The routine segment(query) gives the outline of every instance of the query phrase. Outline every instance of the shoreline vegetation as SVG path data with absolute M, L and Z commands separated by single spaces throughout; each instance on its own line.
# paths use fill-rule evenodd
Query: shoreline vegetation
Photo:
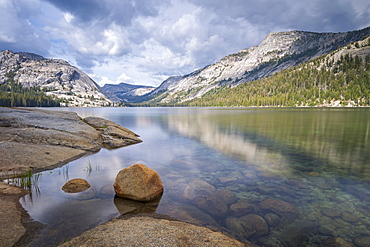
M 74 112 L 49 111 L 40 109 L 0 107 L 0 153 L 0 179 L 3 180 L 17 174 L 26 174 L 17 183 L 27 189 L 25 189 L 0 181 L 0 225 L 5 226 L 0 230 L 1 246 L 27 246 L 39 233 L 44 226 L 41 222 L 33 221 L 18 200 L 29 192 L 28 188 L 33 184 L 32 175 L 38 172 L 61 166 L 84 155 L 90 154 L 99 150 L 104 147 L 109 149 L 121 147 L 141 142 L 138 135 L 113 122 L 101 118 L 93 117 L 82 119 Z M 139 214 L 120 217 L 98 226 L 67 242 L 62 246 L 74 246 L 78 244 L 98 243 L 102 245 L 110 245 L 125 244 L 134 236 L 136 245 L 144 246 L 160 236 L 168 236 L 160 243 L 165 245 L 174 241 L 180 244 L 191 243 L 201 243 L 208 242 L 209 246 L 255 246 L 250 243 L 242 243 L 219 232 L 215 232 L 209 229 L 178 221 L 167 216 L 154 214 L 146 215 Z M 107 233 L 131 224 L 135 226 L 135 229 L 130 229 L 128 238 L 118 235 L 113 238 Z M 182 237 L 185 233 L 189 236 L 189 240 Z M 163 229 L 154 226 L 162 224 Z M 148 224 L 154 227 L 147 228 Z
M 364 37 L 362 40 L 348 44 L 328 54 L 322 55 L 302 64 L 281 71 L 261 79 L 230 84 L 222 84 L 223 86 L 215 87 L 200 97 L 196 97 L 197 93 L 201 88 L 176 93 L 187 97 L 183 98 L 174 97 L 170 101 L 162 102 L 163 97 L 171 96 L 171 92 L 161 91 L 151 96 L 145 95 L 133 97 L 129 102 L 107 102 L 106 106 L 125 107 L 231 107 L 370 107 L 370 89 L 369 85 L 370 71 L 370 37 Z M 0 87 L 0 106 L 14 106 L 49 107 L 68 106 L 68 100 L 51 95 L 53 88 L 23 87 L 15 78 L 15 72 L 11 71 L 4 76 L 8 79 Z M 261 65 L 261 67 L 273 64 L 278 65 L 284 64 L 286 58 L 273 59 Z M 90 101 L 99 100 L 90 95 Z M 215 84 L 222 83 L 216 80 Z M 82 97 L 76 95 L 72 97 Z

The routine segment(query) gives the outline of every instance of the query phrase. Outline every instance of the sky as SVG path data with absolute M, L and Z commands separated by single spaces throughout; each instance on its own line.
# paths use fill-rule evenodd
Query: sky
M 318 32 L 342 32 L 361 29 L 370 26 L 370 1 L 366 0 L 0 0 L 0 50 L 11 50 L 15 52 L 32 52 L 46 57 L 63 59 L 85 72 L 101 86 L 107 83 L 117 84 L 122 82 L 132 84 L 157 86 L 170 76 L 187 74 L 216 62 L 225 56 L 259 44 L 268 33 L 295 30 Z

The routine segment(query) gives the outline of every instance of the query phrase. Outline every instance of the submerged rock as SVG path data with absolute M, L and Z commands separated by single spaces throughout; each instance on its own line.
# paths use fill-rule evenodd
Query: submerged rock
M 227 217 L 225 221 L 226 227 L 231 230 L 237 234 L 241 236 L 244 236 L 245 232 L 244 228 L 241 221 L 240 222 L 239 218 L 232 216 L 228 217 Z
M 259 204 L 260 208 L 266 210 L 271 211 L 283 217 L 290 218 L 295 218 L 297 217 L 299 212 L 298 211 L 296 207 L 292 204 L 278 199 L 266 199 Z
M 209 194 L 207 195 L 212 195 L 215 193 L 216 189 L 216 188 L 207 182 L 203 180 L 200 179 L 196 179 L 192 181 L 189 184 L 190 187 L 193 188 L 197 195 L 198 193 L 202 194 L 205 192 Z
M 309 237 L 309 236 L 317 233 L 317 224 L 313 222 L 304 220 L 298 220 L 284 229 L 284 230 L 279 233 L 278 232 L 278 237 L 281 242 L 282 242 L 284 246 L 291 247 L 299 247 L 304 246 L 305 240 L 306 242 Z
M 345 212 L 344 211 L 341 215 L 341 219 L 345 220 L 345 221 L 353 223 L 358 221 L 358 218 L 355 216 L 349 213 Z
M 271 227 L 275 227 L 279 225 L 281 220 L 281 218 L 277 215 L 273 213 L 269 213 L 264 216 L 265 220 L 268 224 Z
M 254 237 L 260 237 L 265 236 L 269 234 L 269 228 L 266 222 L 261 216 L 254 214 L 250 214 L 240 218 L 241 221 L 245 231 L 247 233 Z
M 332 237 L 327 239 L 321 243 L 321 247 L 353 247 L 353 245 L 351 243 L 344 239 L 339 237 Z
M 115 190 L 117 196 L 129 199 L 146 202 L 151 201 L 161 196 L 163 192 L 163 185 L 158 173 L 155 171 L 141 164 L 135 164 L 120 171 L 117 175 L 113 186 Z
M 209 195 L 205 195 L 203 196 L 199 196 L 195 197 L 194 201 L 196 206 L 213 216 L 216 217 L 221 217 L 226 215 L 227 213 L 228 207 L 226 203 L 222 200 L 214 195 L 208 196 Z
M 236 196 L 232 191 L 225 189 L 224 190 L 220 190 L 216 191 L 217 196 L 221 199 L 228 205 L 230 205 L 236 202 L 237 201 L 237 197 Z
M 194 198 L 195 193 L 194 189 L 187 184 L 183 181 L 182 180 L 178 180 L 165 184 L 168 185 L 169 185 L 168 194 L 171 197 L 181 202 L 189 202 L 193 200 Z
M 252 213 L 254 211 L 254 207 L 252 204 L 245 202 L 238 202 L 236 203 L 231 205 L 229 211 L 231 214 L 237 217 L 239 217 L 248 214 Z
M 175 218 L 192 224 L 203 226 L 210 226 L 218 228 L 220 227 L 218 223 L 213 219 L 213 217 L 207 214 L 195 206 L 189 204 L 174 202 L 168 202 L 170 203 L 161 204 L 161 207 L 158 208 L 156 212 L 157 213 L 163 214 L 170 215 Z
M 354 240 L 355 244 L 361 247 L 370 247 L 370 235 L 362 235 L 364 236 L 356 237 Z
M 334 209 L 330 208 L 325 208 L 321 210 L 321 212 L 322 214 L 331 218 L 336 218 L 340 216 L 341 214 L 341 213 Z
M 363 188 L 361 188 L 354 186 L 348 186 L 344 188 L 344 191 L 357 197 L 363 201 L 365 201 L 365 202 L 370 200 L 370 190 L 367 190 Z
M 336 230 L 335 226 L 331 225 L 323 225 L 318 228 L 318 232 L 322 234 L 322 235 L 331 236 L 335 236 L 336 234 Z
M 252 237 L 259 237 L 264 236 L 269 234 L 269 228 L 266 222 L 261 216 L 254 214 L 250 214 L 239 218 L 232 216 L 226 218 L 225 223 L 228 228 L 246 239 Z

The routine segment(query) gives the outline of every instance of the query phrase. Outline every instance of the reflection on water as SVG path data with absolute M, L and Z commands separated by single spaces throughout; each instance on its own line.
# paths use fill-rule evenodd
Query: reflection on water
M 328 244 L 333 237 L 339 237 L 356 246 L 366 246 L 370 241 L 370 187 L 369 183 L 370 167 L 369 137 L 370 127 L 370 109 L 299 109 L 265 110 L 238 109 L 195 108 L 60 108 L 77 112 L 83 117 L 92 115 L 103 117 L 120 124 L 139 134 L 144 142 L 139 144 L 115 150 L 104 150 L 70 163 L 66 166 L 42 173 L 38 182 L 39 194 L 24 197 L 21 202 L 33 219 L 47 224 L 40 237 L 32 242 L 30 246 L 37 246 L 57 244 L 99 224 L 125 213 L 154 212 L 166 214 L 195 224 L 207 226 L 224 232 L 242 240 L 248 240 L 263 246 L 318 246 Z M 116 174 L 122 169 L 136 163 L 141 163 L 159 172 L 165 187 L 161 200 L 150 204 L 139 203 L 115 197 L 112 187 Z M 67 198 L 60 189 L 66 181 L 74 178 L 85 178 L 92 186 L 93 194 L 85 198 Z

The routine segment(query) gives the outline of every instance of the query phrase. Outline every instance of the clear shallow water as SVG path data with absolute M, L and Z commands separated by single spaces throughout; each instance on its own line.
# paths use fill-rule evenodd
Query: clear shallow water
M 88 229 L 127 212 L 155 212 L 169 215 L 193 223 L 210 227 L 265 246 L 317 246 L 330 237 L 342 237 L 356 246 L 362 246 L 370 234 L 370 109 L 264 109 L 194 108 L 54 108 L 50 110 L 76 111 L 81 117 L 98 116 L 116 122 L 140 135 L 144 143 L 113 150 L 103 149 L 99 152 L 72 162 L 63 167 L 41 173 L 38 183 L 38 190 L 20 200 L 33 219 L 46 224 L 41 236 L 32 242 L 31 246 L 47 246 L 60 243 L 75 236 Z M 115 197 L 111 190 L 116 174 L 122 169 L 136 163 L 141 163 L 159 172 L 166 189 L 160 201 L 149 204 L 136 203 Z M 74 178 L 84 178 L 95 188 L 87 194 L 69 198 L 61 189 L 65 182 Z

